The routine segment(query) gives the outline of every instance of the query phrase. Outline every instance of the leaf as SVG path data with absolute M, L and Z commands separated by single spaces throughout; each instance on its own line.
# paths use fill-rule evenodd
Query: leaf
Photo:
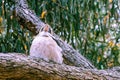
M 24 44 L 24 48 L 27 52 L 27 46 L 28 45 Z
M 56 0 L 52 0 L 54 3 L 58 1 Z
M 107 62 L 107 66 L 110 67 L 112 67 L 114 64 L 114 60 L 112 58 L 111 60 Z
M 47 13 L 47 11 L 43 11 L 40 18 L 43 18 L 41 19 L 45 18 L 45 16 Z
M 106 15 L 103 20 L 104 26 L 109 18 L 109 15 Z
M 98 56 L 97 59 L 97 63 L 99 63 L 101 59 L 101 56 Z
M 5 28 L 0 26 L 0 34 L 2 34 L 5 30 L 3 29 Z
M 112 3 L 113 0 L 109 0 L 109 3 Z
M 120 49 L 120 43 L 117 43 L 117 47 L 119 47 Z
M 13 18 L 12 14 L 10 17 L 11 21 Z
M 3 22 L 3 18 L 1 16 L 0 19 L 0 24 Z
M 108 46 L 110 47 L 114 47 L 115 45 L 115 43 L 111 40 L 110 42 L 109 40 Z
M 5 52 L 6 50 L 5 46 L 2 42 L 1 46 L 2 52 Z

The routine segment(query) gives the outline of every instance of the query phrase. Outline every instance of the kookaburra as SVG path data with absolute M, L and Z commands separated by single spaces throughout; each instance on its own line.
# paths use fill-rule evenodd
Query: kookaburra
M 52 32 L 50 27 L 51 26 L 47 25 L 46 26 L 42 28 L 39 32 L 39 33 L 34 39 L 32 42 L 32 44 L 30 48 L 30 56 L 32 57 L 41 58 L 47 61 L 51 61 L 61 64 L 63 63 L 63 59 L 62 55 L 61 51 L 62 53 L 62 49 L 61 49 L 53 38 L 51 32 Z

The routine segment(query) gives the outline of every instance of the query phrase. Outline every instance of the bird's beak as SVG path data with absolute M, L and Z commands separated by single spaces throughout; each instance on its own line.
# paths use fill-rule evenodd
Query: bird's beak
M 46 25 L 43 31 L 48 32 L 49 31 L 49 27 Z

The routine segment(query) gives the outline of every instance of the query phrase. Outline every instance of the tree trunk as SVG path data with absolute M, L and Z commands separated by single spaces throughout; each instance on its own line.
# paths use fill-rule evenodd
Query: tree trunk
M 16 10 L 18 21 L 20 24 L 32 32 L 34 33 L 32 34 L 37 34 L 40 28 L 40 27 L 44 27 L 45 25 L 45 23 L 44 23 L 38 18 L 34 12 L 35 11 L 33 11 L 28 8 L 28 4 L 27 4 L 26 0 L 11 0 L 14 1 L 16 6 Z M 54 34 L 56 42 L 57 42 L 62 49 L 63 51 L 64 62 L 67 64 L 77 66 L 83 67 L 88 69 L 92 69 L 95 68 L 90 62 L 79 53 L 76 51 L 69 45 L 63 41 L 56 35 Z
M 65 64 L 62 65 L 53 63 L 52 62 L 50 63 L 44 61 L 40 59 L 39 60 L 35 60 L 25 55 L 20 54 L 16 53 L 8 53 L 6 54 L 0 53 L 0 80 L 120 80 L 120 73 L 116 71 L 112 70 L 105 70 L 89 69 L 85 69 L 80 67 L 70 66 L 69 66 Z

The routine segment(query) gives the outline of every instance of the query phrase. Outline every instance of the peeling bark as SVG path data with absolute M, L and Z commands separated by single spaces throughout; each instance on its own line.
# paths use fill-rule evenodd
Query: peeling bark
M 27 4 L 26 0 L 11 0 L 15 2 L 16 7 L 16 11 L 18 19 L 18 22 L 32 32 L 33 34 L 37 34 L 40 28 L 40 27 L 44 27 L 45 25 L 45 23 L 44 23 L 38 18 L 34 12 L 35 11 L 30 10 Z M 80 66 L 88 69 L 92 69 L 95 68 L 90 62 L 79 53 L 75 50 L 69 45 L 63 41 L 56 35 L 54 34 L 56 42 L 57 42 L 62 49 L 63 50 L 64 62 L 69 65 Z
M 35 60 L 25 55 L 20 54 L 16 53 L 8 53 L 6 54 L 0 53 L 0 80 L 2 79 L 3 80 L 120 80 L 120 73 L 118 71 L 112 70 L 104 70 L 90 69 L 86 69 L 79 67 L 70 66 L 63 64 L 62 65 L 58 64 L 57 64 L 50 62 L 49 63 L 44 61 L 40 59 L 39 60 Z M 116 69 L 120 69 L 119 67 Z

